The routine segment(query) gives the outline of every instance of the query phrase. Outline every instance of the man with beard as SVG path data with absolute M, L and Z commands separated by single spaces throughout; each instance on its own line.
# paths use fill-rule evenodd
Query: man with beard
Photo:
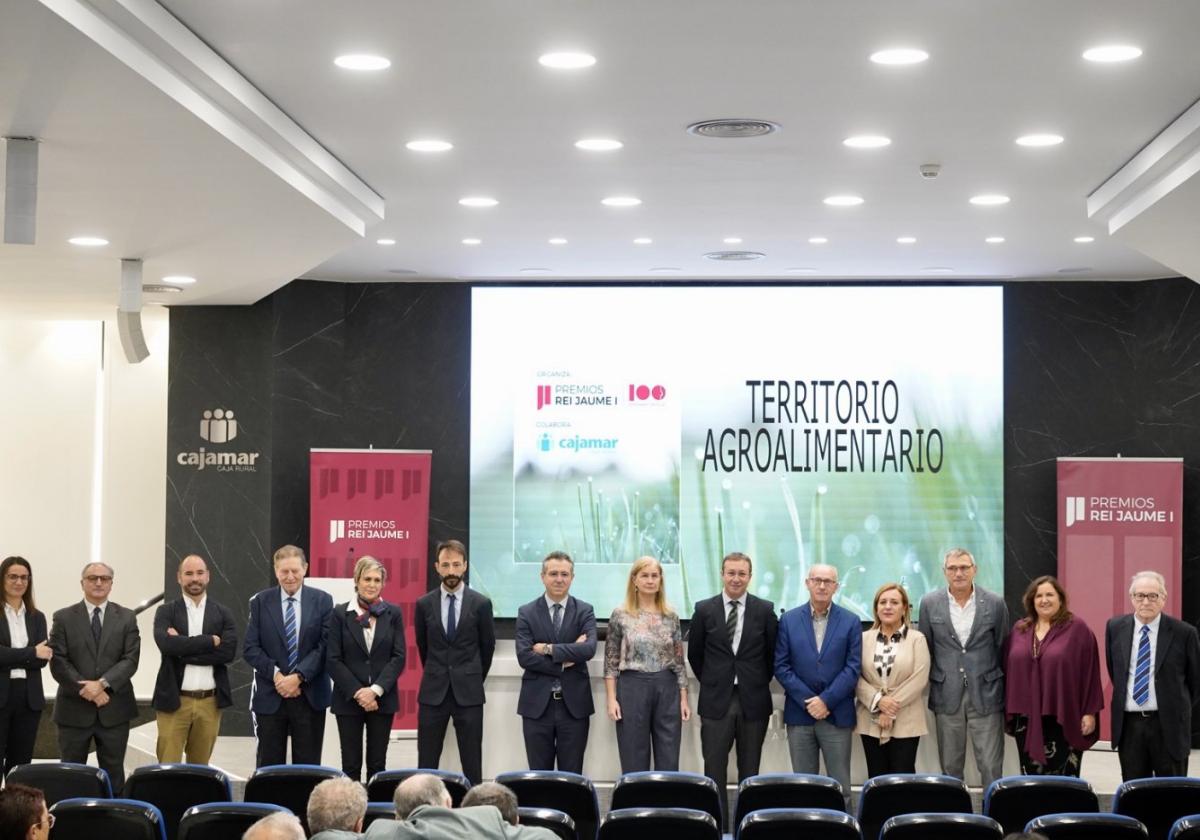
M 492 662 L 495 646 L 492 605 L 489 599 L 469 589 L 463 579 L 467 571 L 466 547 L 458 540 L 447 540 L 437 546 L 435 567 L 442 584 L 416 601 L 414 622 L 418 651 L 424 669 L 418 694 L 418 767 L 438 768 L 448 723 L 452 718 L 463 772 L 473 784 L 482 781 L 482 754 L 484 683 Z
M 158 734 L 156 752 L 159 763 L 179 763 L 186 751 L 187 763 L 208 765 L 220 726 L 221 710 L 232 703 L 227 667 L 237 654 L 237 637 L 233 614 L 228 608 L 208 598 L 209 570 L 203 558 L 195 554 L 186 556 L 179 564 L 176 577 L 183 593 L 181 598 L 161 605 L 155 613 L 154 639 L 162 654 L 152 702 L 156 712 Z

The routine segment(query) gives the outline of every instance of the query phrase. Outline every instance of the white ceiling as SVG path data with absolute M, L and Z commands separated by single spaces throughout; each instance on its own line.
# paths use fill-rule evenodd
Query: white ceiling
M 438 0 L 434 2 L 286 0 L 13 0 L 0 8 L 0 130 L 42 140 L 37 246 L 0 245 L 0 306 L 114 304 L 120 257 L 144 257 L 147 283 L 168 272 L 196 275 L 200 281 L 172 303 L 252 302 L 296 276 L 337 280 L 731 278 L 1143 278 L 1185 273 L 1200 263 L 1189 184 L 1160 204 L 1169 224 L 1120 226 L 1099 212 L 1089 221 L 1087 198 L 1200 98 L 1200 4 L 1160 0 L 927 0 L 899 3 L 880 0 Z M 773 136 L 744 140 L 703 139 L 685 133 L 688 123 L 719 117 L 762 118 L 783 127 Z M 1095 65 L 1080 59 L 1085 47 L 1114 42 L 1137 44 L 1145 54 L 1126 65 Z M 870 52 L 893 45 L 920 46 L 932 55 L 924 65 L 888 68 L 868 62 Z M 572 72 L 546 70 L 536 57 L 557 48 L 594 53 L 596 66 Z M 392 67 L 370 75 L 340 70 L 332 58 L 352 51 L 390 57 Z M 885 133 L 893 144 L 875 152 L 847 149 L 840 140 L 855 133 Z M 1017 147 L 1014 138 L 1036 130 L 1062 134 L 1066 142 L 1046 150 Z M 430 136 L 451 140 L 456 148 L 440 156 L 408 152 L 405 141 Z M 764 252 L 758 262 L 725 264 L 702 259 L 705 252 L 732 248 Z M 572 143 L 588 135 L 617 137 L 625 147 L 612 153 L 582 153 Z M 96 231 L 113 242 L 100 252 L 79 252 L 65 238 Z M 827 208 L 821 198 L 846 191 L 865 198 L 860 208 Z M 972 207 L 966 199 L 984 191 L 1012 196 L 1003 207 Z M 602 207 L 602 196 L 635 194 L 645 203 L 629 210 Z M 459 207 L 460 196 L 494 195 L 500 206 L 484 210 Z M 936 181 L 918 175 L 923 163 L 942 164 Z

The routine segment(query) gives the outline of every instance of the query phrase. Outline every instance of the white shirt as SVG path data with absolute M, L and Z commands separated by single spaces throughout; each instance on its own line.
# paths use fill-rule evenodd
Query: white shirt
M 965 606 L 960 606 L 952 592 L 947 589 L 949 604 L 949 615 L 954 632 L 962 646 L 965 650 L 974 622 L 976 611 L 976 603 L 973 586 L 970 595 Z
M 185 665 L 181 687 L 182 691 L 201 691 L 216 690 L 213 666 Z M 183 600 L 185 605 L 188 622 L 187 635 L 191 637 L 203 635 L 203 622 L 207 598 L 206 594 L 201 600 L 198 606 L 189 596 L 184 595 Z
M 732 599 L 726 594 L 722 593 L 722 597 L 724 602 L 724 614 L 726 622 L 728 621 L 731 605 L 736 601 L 738 608 L 736 627 L 734 635 L 731 641 L 733 651 L 736 653 L 739 648 L 743 630 L 747 598 L 745 593 L 737 599 Z
M 547 593 L 544 597 L 550 615 L 552 627 L 554 622 L 554 605 L 558 604 L 562 607 L 559 617 L 560 622 L 565 620 L 565 614 L 569 596 L 564 598 L 561 602 L 554 601 Z
M 95 609 L 99 606 L 100 612 L 99 618 L 102 627 L 106 616 L 107 600 L 98 604 L 92 604 L 85 599 L 83 603 L 87 613 L 87 617 L 89 626 Z
M 448 626 L 449 595 L 453 594 L 455 597 L 454 601 L 455 611 L 455 622 L 456 632 L 461 623 L 461 613 L 463 597 L 467 588 L 465 584 L 460 584 L 458 590 L 451 592 L 446 589 L 444 585 L 440 586 L 441 606 L 441 617 L 444 631 Z
M 29 643 L 28 635 L 25 623 L 26 608 L 23 602 L 15 612 L 9 603 L 5 602 L 4 609 L 11 641 L 11 647 L 14 649 L 28 647 Z M 25 669 L 15 668 L 10 671 L 10 679 L 25 679 L 27 675 Z
M 1126 688 L 1125 711 L 1157 711 L 1157 701 L 1154 676 L 1154 666 L 1157 647 L 1157 637 L 1161 619 L 1161 613 L 1151 622 L 1146 625 L 1135 617 L 1133 624 L 1133 632 L 1128 679 Z M 1138 657 L 1138 650 L 1142 634 L 1142 627 L 1149 627 L 1150 663 L 1149 695 L 1146 703 L 1140 705 L 1133 699 L 1133 689 Z

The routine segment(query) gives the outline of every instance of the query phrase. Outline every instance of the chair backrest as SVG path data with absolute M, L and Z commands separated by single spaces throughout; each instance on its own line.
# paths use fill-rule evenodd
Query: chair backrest
M 454 807 L 459 807 L 464 796 L 471 786 L 470 781 L 461 773 L 442 769 L 406 768 L 378 772 L 370 778 L 367 785 L 368 799 L 372 802 L 391 802 L 396 789 L 402 781 L 416 774 L 428 774 L 438 776 L 446 786 Z
M 1168 840 L 1200 840 L 1200 813 L 1181 818 L 1176 821 L 1169 832 Z M 1200 812 L 1200 802 L 1197 806 L 1197 811 Z
M 989 817 L 973 814 L 941 813 L 909 814 L 892 817 L 885 822 L 880 833 L 881 840 L 1002 840 L 1004 831 L 999 822 Z
M 1089 782 L 1075 777 L 1051 775 L 1040 776 L 1018 775 L 998 779 L 990 784 L 984 795 L 983 813 L 999 822 L 1005 833 L 1019 833 L 1030 820 L 1040 816 L 1064 812 L 1085 813 L 1099 812 L 1098 798 Z
M 524 807 L 518 807 L 519 822 L 521 825 L 542 827 L 554 832 L 560 840 L 577 840 L 577 830 L 573 819 L 563 811 L 550 808 Z
M 307 831 L 306 813 L 308 800 L 313 788 L 326 779 L 343 777 L 342 770 L 327 766 L 295 764 L 291 765 L 271 765 L 258 768 L 247 781 L 243 799 L 248 802 L 262 802 L 281 805 L 292 811 L 300 820 Z
M 649 807 L 612 810 L 604 817 L 597 835 L 598 840 L 720 840 L 721 835 L 718 822 L 711 814 L 693 809 L 664 807 L 660 808 Z
M 755 775 L 744 780 L 739 784 L 733 824 L 735 834 L 747 814 L 764 809 L 780 809 L 811 808 L 844 811 L 845 803 L 840 783 L 831 777 L 813 774 L 780 773 Z
M 372 823 L 380 819 L 394 820 L 395 816 L 394 804 L 390 801 L 385 802 L 368 802 L 366 813 L 364 817 L 363 827 L 364 831 Z
M 883 825 L 889 817 L 914 813 L 973 813 L 973 806 L 968 789 L 962 780 L 950 776 L 921 774 L 888 774 L 869 779 L 863 786 L 859 800 L 858 817 L 864 840 L 877 840 Z
M 1147 830 L 1141 822 L 1128 816 L 1106 813 L 1063 813 L 1034 818 L 1023 828 L 1027 832 L 1037 831 L 1051 840 L 1148 840 Z
M 166 836 L 163 817 L 157 808 L 151 804 L 134 800 L 103 798 L 73 798 L 59 801 L 49 809 L 56 819 L 52 834 L 55 840 L 94 840 L 98 838 L 110 838 L 122 840 L 165 840 Z
M 84 764 L 64 762 L 47 762 L 20 765 L 12 769 L 7 776 L 7 782 L 24 784 L 42 790 L 48 807 L 68 798 L 111 798 L 113 793 L 107 772 L 99 768 Z
M 611 808 L 616 809 L 645 808 L 677 808 L 698 810 L 709 814 L 721 825 L 721 796 L 714 781 L 701 774 L 685 772 L 644 771 L 624 774 L 617 779 L 612 790 Z
M 292 813 L 289 809 L 282 806 L 266 803 L 234 802 L 221 802 L 201 804 L 188 809 L 181 818 L 178 831 L 178 840 L 239 840 L 244 832 L 253 824 L 262 818 L 276 812 Z
M 586 776 L 562 771 L 532 770 L 503 773 L 496 777 L 495 781 L 508 787 L 514 792 L 521 807 L 552 808 L 569 815 L 574 823 L 578 840 L 594 840 L 600 821 L 600 809 L 594 785 Z
M 1114 795 L 1112 809 L 1113 813 L 1129 816 L 1139 820 L 1146 826 L 1150 840 L 1166 840 L 1173 825 L 1178 819 L 1200 812 L 1200 779 L 1188 777 L 1158 777 L 1133 780 L 1121 784 Z
M 137 768 L 127 778 L 123 792 L 125 798 L 148 802 L 156 806 L 163 815 L 167 840 L 177 840 L 179 822 L 187 810 L 196 805 L 213 802 L 227 802 L 233 799 L 230 782 L 225 773 L 217 768 L 207 765 L 181 764 L 156 764 Z
M 735 836 L 742 840 L 860 840 L 860 830 L 857 820 L 841 809 L 807 808 L 768 808 L 751 811 L 736 826 Z

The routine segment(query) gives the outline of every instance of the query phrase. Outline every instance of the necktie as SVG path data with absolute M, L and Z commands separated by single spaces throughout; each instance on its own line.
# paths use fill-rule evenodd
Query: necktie
M 552 605 L 553 607 L 553 615 L 552 619 L 554 632 L 554 638 L 556 642 L 560 636 L 562 621 L 563 608 L 561 604 L 556 603 Z
M 288 672 L 293 673 L 298 662 L 298 647 L 297 626 L 295 610 L 295 598 L 290 596 L 287 600 L 287 606 L 285 616 L 285 634 L 287 643 L 288 663 Z
M 731 647 L 733 646 L 735 638 L 738 620 L 738 610 L 739 602 L 735 600 L 730 602 L 730 609 L 727 617 L 726 626 Z
M 456 633 L 456 619 L 455 608 L 456 596 L 453 594 L 448 594 L 448 609 L 446 625 L 446 635 L 448 640 L 453 641 Z
M 93 611 L 91 619 L 91 631 L 95 641 L 98 643 L 100 639 L 102 627 L 100 617 L 100 609 L 97 605 Z
M 1151 649 L 1149 637 L 1150 628 L 1146 625 L 1142 625 L 1134 677 L 1133 699 L 1140 706 L 1144 705 L 1149 699 L 1149 685 L 1151 658 Z

